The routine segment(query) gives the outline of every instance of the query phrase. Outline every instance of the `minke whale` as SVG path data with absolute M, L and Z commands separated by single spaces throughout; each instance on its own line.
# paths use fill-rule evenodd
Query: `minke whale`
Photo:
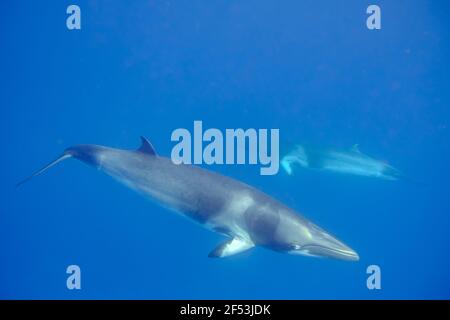
M 382 161 L 373 158 L 359 151 L 358 144 L 347 150 L 338 150 L 313 148 L 301 145 L 297 145 L 294 149 L 283 157 L 280 164 L 287 174 L 292 175 L 295 166 L 311 169 L 362 176 L 378 178 L 388 180 L 397 180 L 403 176 L 397 169 Z
M 28 178 L 19 183 L 19 185 L 40 174 L 56 164 L 68 158 L 74 158 L 103 171 L 125 185 L 149 197 L 165 207 L 190 218 L 211 230 L 227 236 L 229 239 L 210 252 L 209 257 L 227 257 L 243 252 L 257 246 L 288 254 L 335 258 L 345 260 L 355 261 L 360 258 L 356 252 L 333 236 L 285 205 L 266 194 L 244 183 L 196 166 L 185 164 L 175 164 L 168 158 L 159 156 L 149 141 L 141 136 L 142 144 L 137 150 L 125 150 L 96 145 L 76 145 L 65 150 L 61 156 Z

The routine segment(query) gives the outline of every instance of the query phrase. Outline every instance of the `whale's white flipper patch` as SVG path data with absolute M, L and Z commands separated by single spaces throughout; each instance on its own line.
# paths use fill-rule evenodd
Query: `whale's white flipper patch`
M 245 251 L 255 246 L 252 242 L 246 241 L 238 238 L 234 238 L 232 239 L 227 241 L 223 243 L 213 250 L 209 255 L 209 257 L 218 258 L 226 257 L 229 256 L 237 254 Z

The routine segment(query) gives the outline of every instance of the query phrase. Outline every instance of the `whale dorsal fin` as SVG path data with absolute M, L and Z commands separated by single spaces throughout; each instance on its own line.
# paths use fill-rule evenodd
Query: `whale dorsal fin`
M 353 151 L 359 153 L 361 153 L 359 149 L 359 145 L 358 144 L 354 144 L 351 149 Z
M 157 155 L 155 150 L 154 148 L 147 138 L 141 136 L 141 145 L 138 149 L 137 151 L 153 156 L 155 156 Z
M 212 251 L 210 252 L 209 257 L 218 258 L 226 257 L 240 253 L 254 247 L 254 243 L 237 238 L 233 238 L 233 239 L 227 241 L 221 244 L 216 248 Z

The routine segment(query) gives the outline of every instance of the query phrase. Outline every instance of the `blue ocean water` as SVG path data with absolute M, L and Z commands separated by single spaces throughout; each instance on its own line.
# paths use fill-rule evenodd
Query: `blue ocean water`
M 447 17 L 450 7 L 448 1 L 254 1 L 19 1 L 2 1 L 0 24 L 1 49 L 0 124 L 1 153 L 0 250 L 0 298 L 51 298 L 242 299 L 294 299 L 333 298 L 339 299 L 450 298 L 449 205 L 450 24 Z M 212 233 L 156 205 L 104 175 L 75 160 L 65 162 L 18 189 L 14 184 L 74 144 L 91 143 L 124 148 L 137 148 L 140 134 L 148 137 L 160 155 L 169 156 L 174 143 L 169 138 L 175 128 L 192 128 L 194 120 L 201 120 L 207 128 L 279 128 L 282 147 L 303 143 L 349 148 L 355 144 L 365 153 L 386 161 L 402 171 L 410 179 L 390 181 L 298 170 L 295 175 L 260 176 L 258 166 L 215 166 L 210 169 L 249 183 L 291 206 L 354 248 L 362 259 L 352 262 L 285 255 L 258 248 L 228 259 L 209 259 L 206 255 L 224 239 L 221 235 Z M 382 11 L 382 30 L 366 29 L 367 5 L 378 4 Z M 73 264 L 81 266 L 82 290 L 66 289 L 66 267 Z M 81 7 L 81 30 L 66 29 L 66 8 L 72 3 Z M 366 269 L 370 264 L 381 267 L 381 290 L 368 290 Z

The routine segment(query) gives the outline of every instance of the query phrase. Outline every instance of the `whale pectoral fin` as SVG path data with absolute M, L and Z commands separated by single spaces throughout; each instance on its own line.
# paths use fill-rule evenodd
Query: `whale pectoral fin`
M 209 257 L 216 258 L 220 258 L 229 256 L 237 254 L 245 251 L 255 246 L 254 245 L 254 244 L 248 241 L 243 240 L 238 238 L 234 238 L 232 239 L 227 241 L 221 244 L 216 248 L 212 251 L 210 252 Z

